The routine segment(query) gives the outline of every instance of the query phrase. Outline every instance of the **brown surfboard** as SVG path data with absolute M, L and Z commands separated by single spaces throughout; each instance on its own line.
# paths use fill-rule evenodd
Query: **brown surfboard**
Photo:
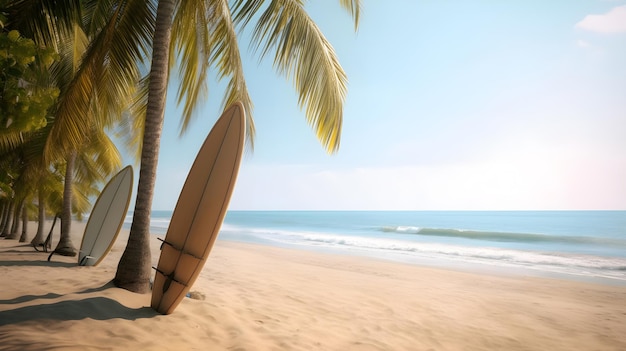
M 152 294 L 151 307 L 163 315 L 172 313 L 188 292 L 201 271 L 217 237 L 226 212 L 235 184 L 244 147 L 245 113 L 242 103 L 237 102 L 225 110 L 212 129 L 203 144 L 192 166 L 175 207 L 167 233 L 162 245 L 162 249 L 155 275 Z

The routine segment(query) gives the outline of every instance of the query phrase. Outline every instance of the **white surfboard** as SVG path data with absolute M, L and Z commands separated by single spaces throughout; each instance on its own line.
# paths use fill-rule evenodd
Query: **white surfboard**
M 78 264 L 82 266 L 94 266 L 99 264 L 109 252 L 119 233 L 128 210 L 132 191 L 133 179 L 133 171 L 130 165 L 123 169 L 109 181 L 100 194 L 94 206 L 90 215 L 86 226 L 78 256 Z

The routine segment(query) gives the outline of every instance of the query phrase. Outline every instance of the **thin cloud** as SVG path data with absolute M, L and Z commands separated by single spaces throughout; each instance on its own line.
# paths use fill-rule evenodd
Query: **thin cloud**
M 583 48 L 588 48 L 592 45 L 590 43 L 584 40 L 578 40 L 576 43 L 578 47 Z
M 626 33 L 626 5 L 622 5 L 614 8 L 605 14 L 597 15 L 588 15 L 581 21 L 576 24 L 576 27 L 582 29 L 594 32 L 609 34 L 610 33 Z

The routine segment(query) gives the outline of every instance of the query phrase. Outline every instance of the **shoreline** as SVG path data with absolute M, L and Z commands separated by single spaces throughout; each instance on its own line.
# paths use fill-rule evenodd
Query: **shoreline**
M 220 239 L 320 252 L 371 257 L 416 265 L 482 272 L 487 271 L 491 274 L 518 274 L 626 286 L 626 257 L 624 253 L 626 242 L 619 225 L 626 212 L 616 211 L 596 215 L 584 210 L 578 215 L 550 212 L 533 211 L 523 212 L 515 211 L 505 215 L 492 211 L 470 214 L 466 211 L 435 211 L 433 215 L 414 211 L 376 211 L 369 214 L 357 214 L 353 211 L 326 211 L 322 214 L 315 211 L 299 211 L 295 214 L 278 211 L 228 211 Z M 152 224 L 157 232 L 166 230 L 172 211 L 159 211 Z
M 393 255 L 374 255 L 364 250 L 354 250 L 290 245 L 286 244 L 281 246 L 263 243 L 264 242 L 254 243 L 243 241 L 217 238 L 222 242 L 238 244 L 258 246 L 306 252 L 317 253 L 339 256 L 348 256 L 384 262 L 389 262 L 398 264 L 424 268 L 448 271 L 462 272 L 480 275 L 489 275 L 503 277 L 529 277 L 560 280 L 618 287 L 626 287 L 626 280 L 602 276 L 580 275 L 569 273 L 537 269 L 532 267 L 502 266 L 490 265 L 486 263 L 476 262 L 469 262 L 461 260 L 441 259 L 418 257 L 402 257 Z
M 47 254 L 38 253 L 28 243 L 19 243 L 15 240 L 0 240 L 0 272 L 6 281 L 0 293 L 0 350 L 75 349 L 138 349 L 175 350 L 179 349 L 304 350 L 308 349 L 403 350 L 429 349 L 448 350 L 506 349 L 511 350 L 617 350 L 626 349 L 626 289 L 622 287 L 549 278 L 461 271 L 402 263 L 366 257 L 281 248 L 218 239 L 203 271 L 191 290 L 199 299 L 186 298 L 172 315 L 161 316 L 149 308 L 150 294 L 135 294 L 111 286 L 119 258 L 126 244 L 128 230 L 122 230 L 110 254 L 96 267 L 78 267 L 75 258 L 55 256 L 47 263 Z M 73 244 L 79 245 L 85 223 L 73 222 Z M 159 255 L 157 235 L 152 235 L 152 261 L 155 266 Z M 59 233 L 55 228 L 53 249 Z

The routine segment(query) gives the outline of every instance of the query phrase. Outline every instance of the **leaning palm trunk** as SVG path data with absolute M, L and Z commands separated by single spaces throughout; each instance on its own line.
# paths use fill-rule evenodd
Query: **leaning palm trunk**
M 70 153 L 67 159 L 66 172 L 65 177 L 63 199 L 63 204 L 61 216 L 61 231 L 60 240 L 54 251 L 55 253 L 66 256 L 76 256 L 77 252 L 71 240 L 71 217 L 72 205 L 71 203 L 74 166 L 77 153 L 74 151 Z
M 158 155 L 163 124 L 169 68 L 169 50 L 171 39 L 172 22 L 175 6 L 175 0 L 160 0 L 158 5 L 155 31 L 153 41 L 153 53 L 149 84 L 149 90 L 143 140 L 140 171 L 135 209 L 127 246 L 120 260 L 114 281 L 115 286 L 134 292 L 143 293 L 150 291 L 151 259 L 149 236 L 151 208 L 158 160 Z
M 32 239 L 31 244 L 36 247 L 44 243 L 44 238 L 45 214 L 44 198 L 44 194 L 41 185 L 38 192 L 38 225 L 37 232 L 34 238 Z
M 8 201 L 2 201 L 2 206 L 0 212 L 0 233 L 1 233 L 4 226 L 6 212 L 8 209 Z
M 13 215 L 12 224 L 11 228 L 10 233 L 6 238 L 7 239 L 15 239 L 17 238 L 20 227 L 20 220 L 24 205 L 24 200 L 20 200 L 16 206 L 15 211 Z
M 41 245 L 42 247 L 42 251 L 47 253 L 50 248 L 51 250 L 51 244 L 53 231 L 57 220 L 61 216 L 57 213 L 54 217 L 50 230 L 46 238 Z M 33 245 L 36 251 L 39 251 L 37 245 Z
M 2 222 L 0 226 L 0 237 L 4 237 L 8 235 L 7 229 L 10 224 L 10 218 L 12 217 L 13 205 L 13 201 L 8 200 L 3 215 Z
M 19 242 L 24 242 L 27 240 L 28 220 L 28 211 L 25 205 L 22 210 L 22 230 L 21 235 L 19 239 Z

